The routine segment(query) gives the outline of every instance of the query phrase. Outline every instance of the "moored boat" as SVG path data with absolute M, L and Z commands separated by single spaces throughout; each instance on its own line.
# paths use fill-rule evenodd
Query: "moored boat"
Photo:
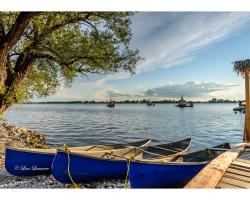
M 110 100 L 107 104 L 107 107 L 115 107 L 115 101 Z
M 181 155 L 176 156 L 168 162 L 153 162 L 135 161 L 131 161 L 129 173 L 129 177 L 131 188 L 176 188 L 184 186 L 191 179 L 204 167 L 212 160 L 219 155 L 229 149 L 230 149 L 230 145 L 227 143 L 223 143 L 223 144 L 215 146 L 211 148 L 206 149 Z
M 163 160 L 186 151 L 189 147 L 191 142 L 191 138 L 179 141 L 165 144 L 140 148 L 135 147 L 130 150 L 126 152 L 118 152 L 118 151 L 107 154 L 90 155 L 86 155 L 80 152 L 75 151 L 71 150 L 70 151 L 66 151 L 62 149 L 58 149 L 55 157 L 52 164 L 52 173 L 55 179 L 63 183 L 77 183 L 95 181 L 104 179 L 108 179 L 125 178 L 127 171 L 127 161 L 130 160 L 136 159 L 154 160 L 163 159 Z
M 18 176 L 31 176 L 45 174 L 51 174 L 51 165 L 54 157 L 56 153 L 56 148 L 44 149 L 30 149 L 24 148 L 6 147 L 5 156 L 5 167 L 8 173 Z M 96 152 L 101 152 L 103 153 L 111 151 L 118 151 L 122 149 L 125 149 L 133 147 L 143 147 L 148 145 L 151 141 L 150 139 L 146 139 L 140 141 L 128 143 L 121 144 L 103 145 L 97 145 L 78 147 L 72 147 L 69 149 L 88 154 L 92 154 Z
M 179 101 L 179 103 L 175 106 L 178 107 L 182 107 L 180 108 L 189 107 L 193 107 L 193 102 L 186 102 L 186 99 L 185 101 L 182 95 L 181 98 Z
M 236 111 L 241 112 L 245 113 L 246 106 L 245 101 L 240 101 L 239 104 L 239 106 L 234 108 L 233 109 L 234 112 L 238 112 Z
M 148 106 L 155 106 L 155 103 L 154 103 L 149 100 L 146 102 L 147 107 Z

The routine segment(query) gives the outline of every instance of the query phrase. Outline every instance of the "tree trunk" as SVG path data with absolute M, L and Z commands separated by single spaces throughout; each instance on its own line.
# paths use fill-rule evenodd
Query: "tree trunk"
M 243 141 L 248 142 L 250 142 L 250 93 L 249 88 L 250 90 L 249 85 L 249 73 L 250 72 L 246 71 L 244 77 L 245 75 L 245 98 L 246 102 L 245 115 L 245 119 L 244 134 Z
M 6 67 L 8 59 L 8 56 L 9 52 L 13 46 L 14 45 L 17 43 L 23 34 L 31 18 L 37 14 L 36 12 L 21 12 L 13 25 L 10 30 L 5 37 L 0 47 L 0 88 L 4 86 L 4 83 L 6 79 L 7 75 L 7 71 Z
M 19 57 L 21 61 L 16 63 L 18 71 L 17 70 L 13 78 L 7 86 L 6 84 L 6 90 L 3 95 L 4 96 L 0 97 L 0 114 L 1 114 L 5 111 L 11 106 L 15 103 L 17 102 L 16 99 L 16 92 L 19 88 L 27 76 L 28 73 L 32 67 L 35 61 L 35 59 L 26 54 L 23 55 Z
M 8 76 L 7 71 L 8 73 L 8 59 L 9 53 L 11 49 L 20 39 L 28 25 L 31 18 L 36 15 L 40 13 L 37 12 L 21 12 L 16 19 L 15 23 L 12 26 L 1 42 L 0 47 L 0 114 L 2 113 L 15 102 L 15 92 L 21 84 L 22 82 L 25 78 L 29 70 L 32 65 L 33 61 L 28 58 L 28 59 L 24 60 L 24 62 L 18 66 L 17 65 L 17 70 L 13 77 L 6 77 Z

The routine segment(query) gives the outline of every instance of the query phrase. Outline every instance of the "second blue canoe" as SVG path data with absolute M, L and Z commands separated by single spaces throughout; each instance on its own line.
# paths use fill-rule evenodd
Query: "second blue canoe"
M 171 161 L 166 163 L 162 162 L 158 162 L 132 161 L 130 165 L 129 177 L 131 188 L 177 188 L 182 187 L 189 181 L 204 167 L 212 160 L 219 155 L 229 149 L 230 149 L 230 145 L 227 143 L 223 143 L 223 144 L 215 146 L 211 148 L 206 149 L 182 155 L 179 155 L 171 159 Z

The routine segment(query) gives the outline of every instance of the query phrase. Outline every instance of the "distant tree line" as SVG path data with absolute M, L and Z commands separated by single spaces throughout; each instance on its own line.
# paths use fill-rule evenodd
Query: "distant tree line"
M 97 101 L 91 100 L 93 101 L 56 101 L 38 102 L 26 102 L 22 104 L 105 104 L 109 102 L 107 101 Z M 235 100 L 219 99 L 213 98 L 213 99 L 206 101 L 191 101 L 194 103 L 237 103 L 241 101 L 239 100 Z M 116 101 L 116 103 L 123 104 L 144 104 L 148 102 L 148 99 L 144 99 L 140 100 L 128 100 Z M 179 102 L 179 100 L 163 99 L 165 100 L 157 100 L 151 101 L 152 103 L 163 104 L 175 104 Z

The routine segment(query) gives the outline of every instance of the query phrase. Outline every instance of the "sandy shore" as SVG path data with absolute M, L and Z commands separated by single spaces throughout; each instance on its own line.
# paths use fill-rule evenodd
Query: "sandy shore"
M 4 168 L 4 152 L 6 146 L 21 147 L 32 148 L 48 148 L 44 134 L 36 131 L 32 131 L 25 128 L 15 126 L 9 123 L 5 122 L 0 122 L 0 188 L 70 188 L 71 185 L 67 184 L 62 184 L 55 180 L 52 175 L 46 176 L 24 177 L 17 177 L 9 174 Z M 88 183 L 79 185 L 82 188 L 124 188 L 125 184 L 124 180 L 103 180 L 103 181 Z

